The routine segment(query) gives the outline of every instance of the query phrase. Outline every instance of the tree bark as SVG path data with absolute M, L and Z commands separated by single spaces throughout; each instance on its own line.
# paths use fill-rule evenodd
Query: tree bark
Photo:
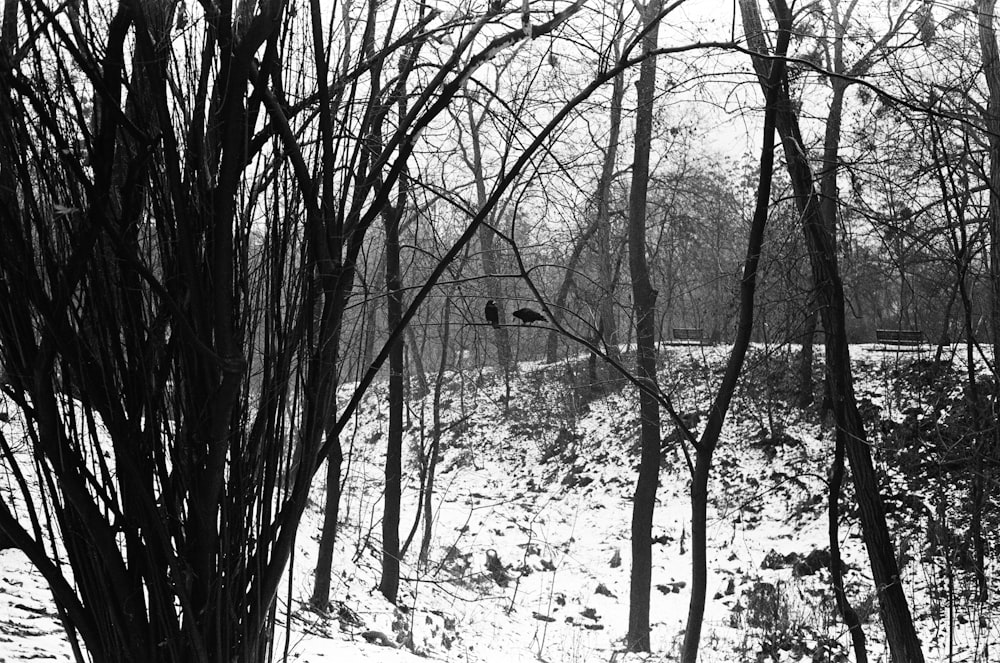
M 923 663 L 923 656 L 903 589 L 888 528 L 865 430 L 857 408 L 845 321 L 845 299 L 833 238 L 821 215 L 819 194 L 815 191 L 812 169 L 805 154 L 797 116 L 789 96 L 787 74 L 781 84 L 777 124 L 794 193 L 801 200 L 803 228 L 825 335 L 827 376 L 836 424 L 845 436 L 845 448 L 854 480 L 862 529 L 876 586 L 888 643 L 895 663 Z M 745 31 L 750 47 L 761 54 L 767 52 L 759 11 L 754 0 L 739 0 Z M 791 22 L 791 14 L 783 0 L 776 0 L 774 5 L 779 24 Z M 765 59 L 753 58 L 760 79 L 765 80 L 768 69 Z
M 478 235 L 483 272 L 486 279 L 487 298 L 494 300 L 498 308 L 501 324 L 493 329 L 494 338 L 500 364 L 504 369 L 509 388 L 509 371 L 512 357 L 511 352 L 510 336 L 508 332 L 505 299 L 498 275 L 500 271 L 500 253 L 496 246 L 496 233 L 490 223 L 483 223 L 478 231 Z M 473 111 L 473 103 L 470 97 L 467 101 L 467 116 L 470 134 L 472 155 L 467 161 L 475 180 L 477 209 L 486 205 L 487 195 L 482 150 L 480 127 L 483 116 L 477 119 Z
M 805 409 L 815 401 L 813 373 L 815 333 L 818 320 L 818 314 L 815 309 L 814 300 L 810 292 L 806 298 L 807 311 L 799 358 L 797 397 L 797 406 L 801 409 Z
M 989 91 L 989 97 L 984 119 L 989 140 L 989 180 L 990 184 L 988 216 L 990 281 L 992 298 L 991 315 L 992 343 L 995 357 L 1000 357 L 1000 183 L 1000 118 L 1000 54 L 998 50 L 994 22 L 995 0 L 979 0 L 976 7 L 979 23 L 979 38 L 985 76 Z
M 844 584 L 842 559 L 840 551 L 839 534 L 839 503 L 844 472 L 845 438 L 839 429 L 835 435 L 835 452 L 830 474 L 828 504 L 828 537 L 830 549 L 830 564 L 829 568 L 836 601 L 840 612 L 850 632 L 856 663 L 867 663 L 866 641 L 862 623 L 858 615 L 849 602 Z
M 984 119 L 989 141 L 989 198 L 988 217 L 989 251 L 989 272 L 992 298 L 990 324 L 994 362 L 1000 357 L 1000 59 L 994 25 L 995 0 L 978 0 L 976 7 L 979 24 L 979 40 L 982 53 L 983 69 L 989 92 L 989 97 Z M 984 603 L 988 598 L 988 588 L 985 549 L 981 532 L 983 510 L 989 502 L 985 498 L 985 464 L 981 461 L 986 456 L 993 457 L 1000 446 L 1000 432 L 994 426 L 994 431 L 984 443 L 979 445 L 977 462 L 982 470 L 973 481 L 974 512 L 972 525 L 975 534 L 975 553 L 979 600 Z M 1000 410 L 1000 375 L 995 371 L 992 397 L 994 413 Z
M 382 550 L 382 569 L 379 589 L 389 602 L 395 604 L 399 587 L 400 551 L 399 527 L 401 498 L 401 466 L 404 400 L 403 341 L 401 335 L 391 347 L 389 357 L 389 415 L 385 472 L 384 508 L 382 526 L 383 545 Z M 400 268 L 399 222 L 401 210 L 393 210 L 386 213 L 386 282 L 388 294 L 388 330 L 395 330 L 401 325 L 402 311 L 402 286 Z
M 390 603 L 396 604 L 399 585 L 401 555 L 399 531 L 401 504 L 402 460 L 402 445 L 405 403 L 404 361 L 405 357 L 404 334 L 398 334 L 395 339 L 389 341 L 389 375 L 388 390 L 389 414 L 385 468 L 384 510 L 382 523 L 383 549 L 380 591 Z M 394 206 L 385 205 L 382 210 L 385 232 L 385 268 L 387 299 L 387 331 L 390 335 L 403 327 L 403 283 L 401 267 L 400 226 L 407 203 L 409 178 L 404 173 L 398 180 L 397 200 Z M 404 117 L 406 111 L 404 82 L 406 63 L 414 60 L 419 47 L 419 43 L 410 46 L 400 65 L 400 82 L 394 92 L 399 98 L 389 100 L 399 103 L 399 116 Z M 372 136 L 379 150 L 383 149 L 382 128 L 376 125 Z
M 972 430 L 979 432 L 973 446 L 974 453 L 970 492 L 971 515 L 970 530 L 973 541 L 978 601 L 985 602 L 988 598 L 988 581 L 986 573 L 985 543 L 982 530 L 984 511 L 990 503 L 985 494 L 988 480 L 985 454 L 995 435 L 989 421 L 989 414 L 976 373 L 975 349 L 974 306 L 968 283 L 968 271 L 977 253 L 971 249 L 966 227 L 968 222 L 964 205 L 947 202 L 968 195 L 968 180 L 955 181 L 954 169 L 938 125 L 932 118 L 929 123 L 931 140 L 931 154 L 942 196 L 954 261 L 956 282 L 949 302 L 945 328 L 936 355 L 941 355 L 947 333 L 951 307 L 956 298 L 960 299 L 963 311 L 962 320 L 966 354 L 966 406 L 972 418 Z M 943 169 L 949 174 L 947 178 L 941 173 Z
M 599 284 L 601 290 L 598 311 L 598 330 L 609 355 L 617 359 L 622 340 L 619 336 L 617 321 L 615 314 L 615 259 L 611 241 L 611 218 L 610 209 L 611 189 L 614 179 L 619 144 L 624 88 L 624 73 L 613 78 L 609 117 L 609 135 L 595 196 L 596 214 L 591 224 L 578 239 L 567 265 L 566 275 L 557 294 L 554 311 L 563 310 L 571 286 L 575 269 L 583 250 L 592 237 L 596 235 Z M 549 363 L 556 361 L 559 333 L 554 329 L 548 336 L 546 358 Z
M 691 496 L 692 508 L 691 537 L 692 565 L 692 586 L 686 627 L 681 653 L 681 663 L 696 663 L 707 595 L 707 522 L 708 488 L 713 454 L 718 444 L 727 412 L 735 391 L 753 333 L 756 284 L 757 274 L 767 220 L 774 166 L 775 131 L 779 85 L 784 76 L 784 62 L 780 59 L 786 52 L 790 38 L 790 30 L 786 27 L 779 32 L 776 49 L 779 58 L 773 62 L 763 84 L 765 93 L 765 113 L 760 156 L 760 173 L 740 288 L 739 310 L 736 335 L 723 377 L 709 414 L 705 429 L 695 449 L 697 455 L 692 480 Z
M 841 138 L 844 96 L 853 79 L 867 73 L 876 57 L 880 57 L 888 41 L 904 25 L 905 13 L 901 14 L 898 20 L 892 22 L 884 34 L 849 67 L 844 60 L 844 38 L 849 32 L 856 1 L 849 2 L 845 11 L 841 13 L 841 0 L 829 0 L 829 17 L 833 31 L 833 48 L 827 50 L 829 58 L 826 64 L 831 71 L 842 76 L 829 76 L 828 80 L 831 88 L 831 100 L 825 123 L 822 166 L 820 174 L 821 214 L 836 247 L 837 225 L 837 214 L 839 199 L 837 179 L 840 168 L 839 151 Z M 811 292 L 807 302 L 808 310 L 803 337 L 799 379 L 799 406 L 805 408 L 813 402 L 813 381 L 811 367 L 818 318 L 814 296 Z
M 433 389 L 433 428 L 432 439 L 426 462 L 426 483 L 424 493 L 424 524 L 422 540 L 418 559 L 421 566 L 426 566 L 429 556 L 434 518 L 433 503 L 433 496 L 436 470 L 442 433 L 441 412 L 441 394 L 448 364 L 448 349 L 450 338 L 450 321 L 451 295 L 445 297 L 442 314 L 443 320 L 441 335 L 441 350 L 439 366 Z
M 643 60 L 637 85 L 636 125 L 628 224 L 629 265 L 632 283 L 637 343 L 637 378 L 646 383 L 655 393 L 657 382 L 657 361 L 655 341 L 655 314 L 656 292 L 652 287 L 646 256 L 645 224 L 656 73 L 656 58 L 651 56 Z M 645 390 L 639 390 L 641 457 L 633 504 L 631 553 L 632 558 L 628 628 L 626 644 L 629 652 L 646 652 L 650 650 L 649 610 L 652 564 L 652 527 L 660 460 L 660 417 L 658 401 Z M 643 52 L 647 54 L 656 49 L 659 25 L 653 23 L 660 10 L 661 0 L 651 0 L 641 11 L 644 25 L 648 30 L 643 39 Z
M 329 611 L 333 557 L 335 549 L 339 516 L 339 506 L 341 494 L 342 451 L 339 443 L 334 446 L 333 451 L 327 461 L 326 488 L 326 495 L 324 503 L 324 517 L 318 547 L 313 589 L 310 602 L 313 609 L 324 613 Z
M 610 122 L 608 142 L 596 196 L 597 208 L 597 230 L 600 285 L 602 290 L 599 311 L 600 321 L 599 325 L 608 354 L 612 357 L 618 357 L 620 343 L 615 308 L 614 286 L 615 282 L 615 253 L 612 249 L 610 202 L 618 150 L 624 92 L 624 74 L 619 74 L 613 81 L 609 120 Z
M 582 254 L 588 243 L 598 231 L 598 223 L 596 217 L 590 225 L 579 236 L 569 257 L 565 264 L 565 275 L 556 294 L 553 310 L 560 311 L 565 309 L 570 290 L 574 283 L 574 276 Z M 546 361 L 553 364 L 558 358 L 558 341 L 560 334 L 556 328 L 549 333 L 546 352 Z

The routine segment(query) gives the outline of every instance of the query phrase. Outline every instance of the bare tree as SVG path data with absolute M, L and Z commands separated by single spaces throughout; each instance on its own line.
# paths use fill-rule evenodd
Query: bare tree
M 646 257 L 646 202 L 649 174 L 649 162 L 656 74 L 656 59 L 649 57 L 642 62 L 637 88 L 637 104 L 628 228 L 629 263 L 632 282 L 637 344 L 637 378 L 648 386 L 639 392 L 641 458 L 633 503 L 631 534 L 632 563 L 630 581 L 629 620 L 627 644 L 628 651 L 650 651 L 649 596 L 651 585 L 652 553 L 652 528 L 660 461 L 660 415 L 659 404 L 652 394 L 657 390 L 655 322 L 656 291 L 652 288 Z M 652 0 L 640 10 L 644 29 L 641 42 L 644 54 L 652 54 L 657 48 L 659 0 Z
M 47 580 L 68 628 L 93 658 L 103 661 L 268 661 L 278 593 L 315 474 L 326 459 L 336 458 L 340 432 L 446 264 L 467 244 L 513 178 L 505 178 L 423 284 L 342 408 L 335 404 L 342 327 L 361 249 L 405 170 L 421 131 L 450 104 L 465 79 L 494 54 L 526 38 L 522 26 L 485 32 L 495 14 L 443 24 L 432 10 L 408 19 L 380 5 L 400 23 L 382 22 L 374 58 L 347 56 L 337 73 L 327 70 L 328 44 L 335 43 L 319 1 L 296 13 L 277 2 L 224 4 L 193 17 L 190 5 L 123 1 L 105 14 L 21 4 L 34 33 L 16 44 L 16 3 L 6 2 L 0 69 L 0 173 L 0 354 L 9 378 L 5 390 L 21 411 L 32 444 L 29 458 L 0 438 L 0 456 L 19 478 L 25 512 L 0 501 L 0 531 L 25 553 Z M 438 56 L 403 63 L 397 86 L 427 63 L 406 114 L 393 120 L 377 148 L 363 142 L 388 119 L 388 106 L 359 98 L 379 68 L 409 45 L 461 26 L 457 45 Z M 536 38 L 552 32 L 581 6 L 572 2 L 527 30 Z
M 909 5 L 899 12 L 886 31 L 850 64 L 845 57 L 845 45 L 857 8 L 857 2 L 849 2 L 842 8 L 842 0 L 828 0 L 828 7 L 815 7 L 815 13 L 820 16 L 822 31 L 814 52 L 806 56 L 820 61 L 831 75 L 823 77 L 831 89 L 830 105 L 825 120 L 821 165 L 819 173 L 821 217 L 827 225 L 835 250 L 840 201 L 838 179 L 841 172 L 841 144 L 845 93 L 858 78 L 867 74 L 885 52 L 886 46 L 900 31 L 910 17 Z M 803 408 L 813 402 L 813 346 L 819 311 L 811 297 L 802 339 L 802 350 L 799 377 L 799 403 Z M 801 214 L 803 198 L 797 196 L 796 201 Z
M 463 157 L 474 178 L 477 208 L 485 205 L 487 198 L 486 176 L 483 155 L 481 127 L 488 115 L 490 103 L 486 102 L 478 118 L 474 111 L 473 96 L 466 98 L 466 112 L 470 143 L 468 151 L 463 148 Z M 507 320 L 505 300 L 499 277 L 501 270 L 500 252 L 497 246 L 496 232 L 493 227 L 496 221 L 495 216 L 479 230 L 479 246 L 483 273 L 486 278 L 486 293 L 489 299 L 494 300 L 498 308 L 500 320 Z M 500 363 L 506 374 L 509 370 L 512 356 L 508 330 L 503 324 L 492 329 Z
M 765 101 L 765 111 L 758 182 L 755 203 L 740 282 L 737 332 L 722 380 L 711 408 L 705 429 L 694 447 L 697 455 L 692 474 L 691 498 L 692 508 L 691 535 L 692 569 L 692 590 L 681 656 L 681 663 L 693 663 L 697 660 L 707 592 L 707 520 L 708 488 L 714 452 L 718 444 L 727 412 L 736 388 L 753 333 L 755 296 L 760 261 L 768 215 L 774 166 L 775 129 L 777 120 L 779 92 L 785 73 L 783 57 L 787 51 L 791 33 L 789 25 L 781 25 L 775 47 L 776 57 L 762 76 Z
M 611 213 L 612 189 L 615 178 L 620 135 L 625 82 L 623 73 L 613 79 L 609 111 L 608 143 L 605 151 L 595 195 L 596 212 L 599 285 L 602 290 L 599 307 L 599 321 L 598 330 L 610 354 L 617 355 L 620 341 L 615 310 L 615 252 L 612 242 L 612 217 Z M 618 19 L 612 53 L 618 58 L 624 25 L 624 19 L 619 8 Z
M 444 432 L 441 417 L 442 410 L 441 395 L 448 363 L 448 353 L 450 338 L 450 327 L 451 297 L 446 296 L 442 313 L 443 324 L 440 337 L 441 347 L 440 361 L 433 388 L 433 411 L 432 440 L 423 458 L 425 481 L 423 492 L 424 503 L 423 507 L 424 525 L 419 556 L 420 564 L 425 565 L 429 559 L 430 547 L 432 539 L 434 518 L 433 501 L 436 467 L 439 459 L 441 438 Z
M 624 71 L 613 78 L 609 110 L 609 123 L 607 144 L 604 150 L 594 198 L 594 209 L 591 221 L 576 239 L 566 266 L 566 271 L 555 300 L 555 309 L 559 311 L 565 308 L 583 251 L 596 240 L 598 299 L 596 333 L 609 354 L 616 355 L 621 342 L 615 310 L 616 257 L 618 252 L 612 243 L 613 221 L 611 211 L 613 192 L 612 188 L 616 178 L 625 86 Z M 619 7 L 617 28 L 612 42 L 615 59 L 620 57 L 624 18 Z M 556 362 L 558 332 L 553 330 L 547 342 L 547 361 Z
M 815 188 L 812 168 L 805 153 L 794 104 L 789 96 L 787 73 L 780 82 L 776 125 L 783 144 L 786 162 L 795 195 L 803 201 L 802 223 L 813 273 L 814 286 L 825 334 L 827 378 L 837 427 L 838 445 L 842 444 L 852 470 L 863 533 L 876 585 L 888 642 L 895 662 L 920 663 L 923 657 L 903 590 L 888 528 L 865 430 L 858 411 L 846 332 L 844 288 L 839 271 L 835 246 L 829 223 L 823 220 L 820 197 Z M 746 35 L 751 48 L 759 54 L 771 56 L 766 46 L 759 10 L 754 0 L 741 0 L 740 5 Z M 791 13 L 783 0 L 774 2 L 774 10 L 781 29 L 791 29 Z M 763 86 L 769 74 L 768 60 L 761 56 L 754 56 L 754 65 Z
M 976 12 L 979 24 L 979 40 L 982 57 L 983 71 L 987 82 L 988 98 L 983 118 L 988 139 L 989 201 L 987 222 L 989 242 L 989 277 L 992 296 L 990 318 L 994 362 L 1000 355 L 1000 192 L 998 188 L 1000 181 L 1000 53 L 998 49 L 995 26 L 995 0 L 979 0 L 976 5 Z M 985 546 L 982 533 L 982 514 L 986 503 L 985 466 L 981 459 L 985 456 L 995 456 L 1000 446 L 1000 431 L 994 430 L 994 435 L 976 451 L 980 460 L 977 475 L 974 480 L 972 529 L 974 538 L 979 600 L 985 603 L 988 597 Z M 1000 375 L 994 363 L 994 386 L 992 397 L 995 411 L 1000 401 Z

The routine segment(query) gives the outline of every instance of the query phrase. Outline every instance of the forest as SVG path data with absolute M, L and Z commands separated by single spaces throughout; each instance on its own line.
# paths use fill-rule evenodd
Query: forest
M 195 663 L 295 661 L 799 661 L 986 662 L 1000 657 L 1000 427 L 1000 69 L 995 0 L 308 0 L 2 0 L 0 55 L 0 660 Z

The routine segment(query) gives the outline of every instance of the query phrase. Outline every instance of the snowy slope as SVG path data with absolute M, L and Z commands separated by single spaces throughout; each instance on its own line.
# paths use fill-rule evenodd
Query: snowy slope
M 675 660 L 683 637 L 690 579 L 688 470 L 679 446 L 668 434 L 654 523 L 653 656 L 625 656 L 621 649 L 627 626 L 631 500 L 638 456 L 634 390 L 605 387 L 599 394 L 586 382 L 583 362 L 547 366 L 523 364 L 512 378 L 508 402 L 502 375 L 450 376 L 443 396 L 446 431 L 435 489 L 435 524 L 429 564 L 421 569 L 416 561 L 422 527 L 404 558 L 399 606 L 388 605 L 378 593 L 383 446 L 387 423 L 383 387 L 376 387 L 346 440 L 350 470 L 343 498 L 330 613 L 322 615 L 307 609 L 325 486 L 317 480 L 313 502 L 301 527 L 289 592 L 278 598 L 287 624 L 289 661 L 408 661 L 423 658 L 466 662 Z M 711 490 L 709 599 L 702 639 L 701 661 L 851 660 L 848 633 L 837 617 L 825 567 L 816 571 L 827 544 L 825 485 L 833 435 L 813 410 L 802 413 L 788 404 L 788 353 L 757 348 L 716 454 Z M 996 611 L 974 615 L 966 598 L 942 608 L 942 559 L 924 553 L 924 524 L 898 514 L 895 527 L 910 555 L 902 570 L 929 661 L 968 660 L 989 641 L 1000 642 Z M 71 653 L 41 579 L 19 553 L 5 550 L 0 557 L 0 661 L 32 661 L 42 654 L 68 661 Z M 664 350 L 662 380 L 682 414 L 707 411 L 727 348 L 670 347 Z M 891 376 L 920 353 L 883 353 L 872 347 L 857 347 L 858 396 L 900 423 L 922 396 Z M 848 514 L 840 533 L 851 600 L 867 621 L 870 661 L 886 660 L 866 558 L 855 521 Z M 405 540 L 414 521 L 418 485 L 414 445 L 428 443 L 418 422 L 431 422 L 431 396 L 409 403 L 406 441 L 408 473 L 400 535 Z M 935 497 L 884 462 L 888 492 L 913 494 L 930 504 Z M 377 631 L 402 649 L 367 642 L 362 634 Z M 958 590 L 971 586 L 971 575 L 957 573 Z

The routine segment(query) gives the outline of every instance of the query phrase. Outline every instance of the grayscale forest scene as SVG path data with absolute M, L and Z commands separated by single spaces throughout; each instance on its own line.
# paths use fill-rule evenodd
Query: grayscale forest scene
M 0 0 L 0 663 L 55 661 L 106 663 L 674 663 L 986 663 L 1000 661 L 1000 56 L 995 0 Z

